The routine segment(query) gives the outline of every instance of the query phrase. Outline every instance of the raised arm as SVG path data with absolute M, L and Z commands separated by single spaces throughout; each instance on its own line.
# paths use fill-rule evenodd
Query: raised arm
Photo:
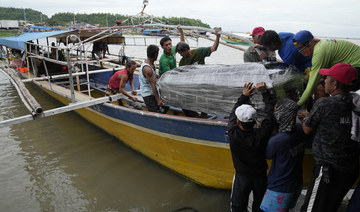
M 212 47 L 211 48 L 211 52 L 212 52 L 216 51 L 219 45 L 220 36 L 221 35 L 217 33 L 221 30 L 218 28 L 216 28 L 215 31 L 216 38 Z
M 179 30 L 180 36 L 180 40 L 181 42 L 185 42 L 185 38 L 184 33 L 182 27 L 181 29 L 179 24 L 177 27 L 178 32 Z

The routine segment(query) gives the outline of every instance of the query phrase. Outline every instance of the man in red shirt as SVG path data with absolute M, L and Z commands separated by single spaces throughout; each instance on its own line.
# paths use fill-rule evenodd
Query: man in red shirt
M 137 93 L 134 89 L 133 78 L 133 74 L 137 66 L 136 62 L 132 60 L 131 60 L 126 63 L 126 68 L 122 70 L 118 71 L 110 78 L 107 90 L 106 91 L 106 95 L 113 95 L 117 93 L 121 93 L 123 94 L 133 101 L 137 101 L 136 97 L 132 96 L 124 89 L 127 82 L 130 82 L 131 89 L 132 89 L 131 93 L 134 95 L 138 94 Z M 120 102 L 119 100 L 119 105 L 123 105 Z

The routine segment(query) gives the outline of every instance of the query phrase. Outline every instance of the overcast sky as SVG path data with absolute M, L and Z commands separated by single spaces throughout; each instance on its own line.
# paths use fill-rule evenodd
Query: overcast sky
M 185 17 L 199 19 L 213 27 L 217 26 L 222 27 L 223 31 L 234 32 L 246 32 L 250 31 L 257 26 L 262 26 L 266 29 L 270 29 L 280 32 L 291 32 L 295 33 L 300 30 L 306 29 L 311 31 L 315 36 L 360 38 L 360 0 L 272 0 L 193 0 L 150 0 L 145 12 L 155 16 L 178 17 Z M 42 12 L 50 17 L 54 14 L 60 12 L 91 13 L 104 12 L 131 15 L 135 15 L 141 11 L 143 0 L 51 0 L 1 0 L 0 6 L 4 7 L 31 8 Z

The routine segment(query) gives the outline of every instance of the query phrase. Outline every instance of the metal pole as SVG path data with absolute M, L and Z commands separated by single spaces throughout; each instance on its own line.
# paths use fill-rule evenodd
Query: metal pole
M 48 76 L 48 80 L 50 87 L 51 91 L 52 89 L 50 78 L 50 75 L 49 75 L 45 60 L 43 60 L 43 64 L 47 75 Z
M 73 81 L 72 72 L 70 58 L 70 50 L 68 47 L 67 52 L 67 60 L 68 64 L 67 64 L 69 76 L 70 85 L 71 93 L 71 98 L 72 102 L 75 102 L 74 88 Z

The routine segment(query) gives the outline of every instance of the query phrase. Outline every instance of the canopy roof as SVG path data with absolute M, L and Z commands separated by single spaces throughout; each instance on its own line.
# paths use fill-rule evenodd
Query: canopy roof
M 10 48 L 20 49 L 21 50 L 25 50 L 25 42 L 26 42 L 47 37 L 53 37 L 57 35 L 69 32 L 70 31 L 66 30 L 64 31 L 57 31 L 43 32 L 39 32 L 25 33 L 15 37 L 4 37 L 0 38 L 0 45 L 6 46 Z
M 75 35 L 83 41 L 89 39 L 88 41 L 89 42 L 90 42 L 101 37 L 105 37 L 104 38 L 97 40 L 109 44 L 119 44 L 123 42 L 124 42 L 124 38 L 122 35 L 116 34 L 106 36 L 107 34 L 106 33 L 102 34 L 99 34 L 100 30 L 88 30 L 84 29 L 86 30 L 76 30 L 70 31 L 66 33 L 56 36 L 58 42 L 66 43 L 66 37 L 70 35 Z M 92 37 L 92 39 L 91 39 L 88 38 Z M 78 42 L 77 39 L 76 42 Z
M 71 35 L 75 35 L 82 40 L 89 39 L 87 38 L 93 37 L 88 41 L 90 42 L 98 38 L 105 36 L 107 34 L 96 35 L 100 32 L 96 32 L 84 30 L 65 30 L 61 31 L 39 32 L 24 33 L 18 36 L 12 37 L 4 37 L 0 38 L 0 45 L 6 46 L 10 48 L 20 49 L 21 50 L 25 50 L 25 42 L 48 37 L 55 37 L 58 42 L 63 42 L 65 45 L 67 36 Z M 111 35 L 106 37 L 98 40 L 109 44 L 118 44 L 124 42 L 124 37 L 120 35 Z M 74 41 L 78 43 L 78 40 Z

